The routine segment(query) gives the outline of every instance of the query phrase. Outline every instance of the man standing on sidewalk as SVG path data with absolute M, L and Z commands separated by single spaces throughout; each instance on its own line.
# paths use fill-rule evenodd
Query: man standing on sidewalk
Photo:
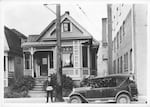
M 47 99 L 46 103 L 48 103 L 49 99 L 49 93 L 51 97 L 51 102 L 53 102 L 53 84 L 51 80 L 51 76 L 48 76 L 46 83 L 46 87 L 47 95 Z

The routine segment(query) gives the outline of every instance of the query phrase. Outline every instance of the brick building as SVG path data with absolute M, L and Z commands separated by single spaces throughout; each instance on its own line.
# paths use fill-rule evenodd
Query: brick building
M 147 42 L 147 5 L 141 4 L 111 4 L 113 5 L 108 5 L 109 10 L 110 8 L 111 17 L 107 17 L 112 21 L 111 25 L 112 25 L 112 51 L 112 65 L 113 73 L 117 73 L 115 74 L 122 73 L 126 74 L 132 73 L 135 75 L 135 79 L 136 79 L 139 92 L 139 95 L 144 96 L 148 95 L 147 94 L 147 68 Z

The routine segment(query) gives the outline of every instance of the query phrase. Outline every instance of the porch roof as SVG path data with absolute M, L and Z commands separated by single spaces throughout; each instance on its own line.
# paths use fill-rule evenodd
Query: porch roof
M 49 42 L 24 42 L 21 46 L 22 48 L 27 47 L 32 47 L 45 46 L 55 46 L 56 44 L 56 42 L 51 42 L 53 41 Z

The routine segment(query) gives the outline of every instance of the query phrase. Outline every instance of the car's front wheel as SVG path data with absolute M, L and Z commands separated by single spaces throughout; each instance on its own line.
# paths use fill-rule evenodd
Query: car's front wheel
M 130 103 L 131 102 L 130 97 L 126 94 L 122 94 L 117 97 L 117 101 L 115 102 L 120 103 Z
M 78 96 L 72 96 L 70 99 L 70 103 L 82 103 L 82 101 L 80 97 Z

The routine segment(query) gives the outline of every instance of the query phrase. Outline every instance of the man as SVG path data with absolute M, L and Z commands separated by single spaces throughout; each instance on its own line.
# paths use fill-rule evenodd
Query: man
M 47 95 L 47 99 L 46 103 L 48 103 L 49 99 L 49 93 L 51 96 L 51 102 L 53 102 L 53 84 L 51 80 L 51 76 L 48 76 L 46 83 L 46 87 Z

